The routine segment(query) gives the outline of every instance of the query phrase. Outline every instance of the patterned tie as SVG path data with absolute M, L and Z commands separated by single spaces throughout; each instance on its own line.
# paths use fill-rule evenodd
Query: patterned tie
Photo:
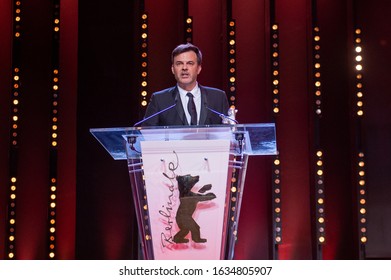
M 191 120 L 191 125 L 197 125 L 197 113 L 193 97 L 194 97 L 192 93 L 188 92 L 187 95 L 189 98 L 188 104 L 187 106 L 189 114 L 190 112 Z

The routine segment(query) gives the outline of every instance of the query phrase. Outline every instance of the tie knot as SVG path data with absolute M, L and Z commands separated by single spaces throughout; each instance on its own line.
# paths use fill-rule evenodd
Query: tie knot
M 193 98 L 194 97 L 192 93 L 190 92 L 188 92 L 187 95 L 189 98 Z

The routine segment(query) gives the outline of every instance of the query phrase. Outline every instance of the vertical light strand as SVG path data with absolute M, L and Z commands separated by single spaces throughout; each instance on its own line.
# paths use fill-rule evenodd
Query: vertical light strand
M 273 246 L 275 247 L 274 258 L 278 258 L 276 257 L 277 251 L 276 249 L 278 245 L 282 244 L 282 235 L 281 190 L 281 161 L 278 153 L 274 158 L 272 164 L 272 217 L 273 239 Z M 271 80 L 272 102 L 272 118 L 276 121 L 279 115 L 280 111 L 280 102 L 279 87 L 280 83 L 279 78 L 279 25 L 275 22 L 271 22 L 271 33 L 270 42 L 271 46 L 270 50 L 271 54 Z
M 274 247 L 282 243 L 282 230 L 281 207 L 281 179 L 280 160 L 279 155 L 276 155 L 273 161 L 272 172 L 272 204 L 273 210 L 272 215 L 273 223 L 272 221 L 273 227 L 273 241 Z
M 319 149 L 315 154 L 316 159 L 315 180 L 315 192 L 316 206 L 315 208 L 316 230 L 317 246 L 323 245 L 326 241 L 325 232 L 325 209 L 324 204 L 325 204 L 324 181 L 323 155 L 323 151 Z M 321 258 L 321 254 L 319 254 L 317 258 Z M 317 248 L 320 249 L 322 248 Z
M 11 259 L 15 259 L 16 257 L 15 251 L 16 241 L 16 221 L 17 223 L 16 215 L 17 181 L 19 134 L 19 124 L 20 114 L 19 110 L 20 106 L 21 80 L 21 74 L 20 61 L 21 55 L 20 48 L 22 35 L 21 33 L 22 11 L 22 4 L 20 0 L 15 0 L 13 3 L 13 24 L 12 57 L 12 88 L 11 90 L 12 94 L 11 98 L 12 102 L 11 107 L 11 115 L 10 142 L 9 159 L 10 159 L 8 199 L 7 216 L 7 227 L 8 231 L 6 235 L 7 239 L 6 258 Z
M 321 39 L 319 26 L 315 23 L 313 23 L 312 28 L 312 72 L 313 94 L 313 141 L 313 158 L 312 162 L 313 166 L 311 169 L 313 170 L 314 188 L 315 211 L 314 213 L 316 236 L 316 259 L 322 259 L 322 245 L 326 242 L 325 219 L 325 209 L 324 176 L 324 163 L 323 159 L 324 155 L 324 151 L 321 147 L 320 138 L 320 122 L 322 115 L 322 110 L 321 65 L 321 58 L 320 51 L 321 47 L 320 43 Z M 314 17 L 316 17 L 316 10 L 315 13 Z
M 365 177 L 365 164 L 366 166 L 364 150 L 362 145 L 361 132 L 362 128 L 361 125 L 364 114 L 364 97 L 363 74 L 363 56 L 362 33 L 361 28 L 355 28 L 354 33 L 354 52 L 355 90 L 355 114 L 357 121 L 357 133 L 356 137 L 358 142 L 356 153 L 357 154 L 356 161 L 356 169 L 355 167 L 357 186 L 357 193 L 358 225 L 359 249 L 360 259 L 365 259 L 365 247 L 368 240 L 367 233 L 367 209 L 366 205 L 367 199 L 367 189 Z
M 273 96 L 272 111 L 274 117 L 277 117 L 280 111 L 280 107 L 279 84 L 279 31 L 279 27 L 277 23 L 273 23 L 272 25 L 271 34 L 271 54 L 272 52 L 271 58 L 272 80 L 272 92 Z
M 144 237 L 146 242 L 152 242 L 152 234 L 150 228 L 150 224 L 149 217 L 150 217 L 149 213 L 147 197 L 146 187 L 144 171 L 144 166 L 142 165 L 141 167 L 143 183 L 143 193 L 142 195 L 143 199 L 141 203 L 143 204 L 143 210 L 144 228 L 143 233 L 144 231 Z
M 59 90 L 60 79 L 59 60 L 60 32 L 60 0 L 53 0 L 52 33 L 52 60 L 51 103 L 50 136 L 49 159 L 50 164 L 49 169 L 49 183 L 48 216 L 48 259 L 56 259 L 56 223 L 57 201 L 57 178 L 58 156 L 59 127 L 58 122 Z
M 236 109 L 236 69 L 236 23 L 233 17 L 233 11 L 232 0 L 226 0 L 226 11 L 227 25 L 226 29 L 227 39 L 227 64 L 228 70 L 227 68 L 228 74 L 227 76 L 228 80 L 228 96 L 230 107 L 228 114 L 233 113 L 233 118 L 235 115 L 237 110 Z
M 280 111 L 280 75 L 279 66 L 280 62 L 279 45 L 279 25 L 275 19 L 275 0 L 271 0 L 269 13 L 270 15 L 270 50 L 271 92 L 272 108 L 271 114 L 277 129 L 278 119 Z M 282 191 L 281 160 L 279 154 L 279 150 L 274 157 L 272 163 L 272 199 L 271 203 L 272 207 L 272 242 L 273 250 L 272 248 L 273 259 L 279 259 L 279 247 L 283 242 L 282 229 L 283 231 L 282 216 Z
M 193 18 L 191 16 L 187 16 L 185 22 L 185 42 L 188 43 L 192 43 L 193 41 Z
M 148 43 L 148 15 L 144 10 L 141 15 L 141 36 L 140 40 L 141 54 L 141 85 L 140 83 L 141 89 L 141 104 L 142 108 L 146 108 L 148 104 L 147 97 L 148 99 Z
M 357 185 L 358 215 L 359 231 L 360 255 L 360 259 L 365 259 L 365 246 L 368 240 L 367 233 L 367 209 L 366 205 L 367 199 L 367 194 L 365 176 L 365 160 L 364 153 L 360 152 L 357 158 L 358 163 L 357 166 Z
M 228 242 L 232 246 L 237 242 L 237 237 L 238 239 L 236 228 L 237 230 L 237 218 L 236 220 L 239 205 L 238 204 L 239 195 L 238 180 L 239 169 L 235 166 L 237 163 L 238 165 L 241 163 L 238 163 L 237 159 L 234 155 L 233 160 L 233 161 L 235 167 L 232 169 L 230 187 L 230 199 L 229 203 L 230 207 L 229 216 L 229 221 L 228 226 L 229 224 Z M 226 259 L 232 259 L 228 256 L 226 256 Z
M 193 43 L 193 19 L 190 15 L 189 17 L 189 5 L 188 0 L 184 0 L 184 20 L 185 18 L 184 27 L 184 42 L 189 43 Z
M 232 166 L 230 173 L 231 176 L 230 181 L 230 197 L 228 202 L 229 204 L 229 214 L 227 244 L 226 254 L 225 259 L 234 259 L 233 249 L 237 241 L 238 214 L 240 210 L 240 196 L 242 191 L 239 186 L 240 176 L 242 165 L 242 157 L 239 155 L 231 155 L 230 162 Z M 228 52 L 227 59 L 228 73 L 227 77 L 228 81 L 228 96 L 230 107 L 233 113 L 235 111 L 236 91 L 236 60 L 235 21 L 232 17 L 232 0 L 227 0 L 227 46 Z M 232 247 L 232 253 L 230 251 Z
M 228 206 L 229 211 L 228 215 L 227 234 L 226 253 L 224 259 L 230 260 L 234 259 L 234 248 L 237 241 L 238 235 L 238 229 L 240 212 L 244 185 L 245 167 L 247 165 L 248 159 L 247 155 L 239 154 L 231 154 L 229 159 L 230 187 L 230 193 L 227 208 Z M 242 140 L 244 136 L 243 133 L 236 133 L 235 137 L 239 145 Z
M 235 103 L 236 105 L 236 25 L 235 20 L 231 18 L 231 19 L 228 20 L 228 52 L 228 96 L 230 104 L 230 108 L 234 109 L 236 108 Z
M 321 40 L 320 33 L 320 29 L 317 25 L 313 29 L 313 69 L 314 93 L 314 102 L 315 114 L 319 119 L 322 115 L 322 100 L 321 79 L 321 73 L 320 50 L 320 38 Z

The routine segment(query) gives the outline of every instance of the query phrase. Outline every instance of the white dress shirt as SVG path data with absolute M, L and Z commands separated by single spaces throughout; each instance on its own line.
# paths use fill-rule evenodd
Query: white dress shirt
M 197 82 L 197 84 L 191 91 L 187 91 L 178 86 L 180 97 L 188 123 L 190 124 L 191 120 L 190 114 L 187 109 L 187 105 L 189 100 L 189 98 L 187 95 L 188 92 L 191 92 L 193 94 L 194 98 L 193 98 L 195 103 L 197 114 L 197 125 L 199 122 L 201 107 L 201 91 Z

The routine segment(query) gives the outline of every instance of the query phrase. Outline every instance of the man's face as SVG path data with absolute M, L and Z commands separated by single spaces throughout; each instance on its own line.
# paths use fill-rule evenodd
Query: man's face
M 199 65 L 197 61 L 197 57 L 196 53 L 192 51 L 188 51 L 180 54 L 174 57 L 173 64 L 171 68 L 176 80 L 177 80 L 179 86 L 184 89 L 189 91 L 193 89 L 196 85 L 197 77 L 201 70 L 201 65 Z

